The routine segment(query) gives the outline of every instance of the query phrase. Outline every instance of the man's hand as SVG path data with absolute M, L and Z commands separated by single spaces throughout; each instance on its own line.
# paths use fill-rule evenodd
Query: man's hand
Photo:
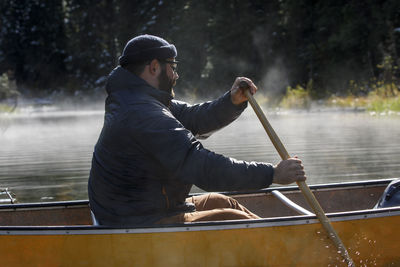
M 233 104 L 238 105 L 248 100 L 246 96 L 245 95 L 244 90 L 249 90 L 246 88 L 240 88 L 239 85 L 240 82 L 243 81 L 247 83 L 249 87 L 251 94 L 255 94 L 257 90 L 257 88 L 251 80 L 245 77 L 237 77 L 235 80 L 234 84 L 232 85 L 231 92 L 231 100 Z
M 280 184 L 289 184 L 298 181 L 305 181 L 306 179 L 305 170 L 304 172 L 304 167 L 301 160 L 296 157 L 292 158 L 285 160 L 280 161 L 275 167 L 274 165 L 274 170 L 273 183 Z

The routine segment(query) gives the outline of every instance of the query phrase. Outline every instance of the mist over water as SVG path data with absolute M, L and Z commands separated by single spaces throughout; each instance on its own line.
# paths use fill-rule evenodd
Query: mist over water
M 7 187 L 15 194 L 19 202 L 30 202 L 87 199 L 87 182 L 93 149 L 102 128 L 104 111 L 99 109 L 82 111 L 53 111 L 12 114 L 0 114 L 0 187 Z M 375 117 L 362 113 L 325 111 L 313 112 L 299 112 L 291 111 L 286 113 L 268 112 L 266 114 L 272 125 L 291 155 L 297 155 L 303 160 L 308 178 L 308 184 L 317 184 L 335 182 L 400 177 L 400 120 L 399 116 L 387 117 Z M 252 109 L 248 108 L 237 121 L 213 135 L 208 140 L 201 140 L 205 147 L 216 152 L 241 160 L 277 163 L 280 159 Z
M 104 111 L 63 111 L 61 112 L 52 112 L 21 114 L 1 119 L 0 123 L 7 125 L 0 134 L 0 187 L 7 187 L 15 194 L 19 202 L 66 200 L 77 199 L 87 199 L 87 191 L 86 187 L 93 148 L 101 129 Z

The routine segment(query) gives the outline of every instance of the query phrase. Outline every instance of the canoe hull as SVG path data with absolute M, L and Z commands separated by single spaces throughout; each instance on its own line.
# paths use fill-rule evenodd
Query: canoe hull
M 317 220 L 313 217 L 298 216 L 287 219 L 280 218 L 261 220 L 254 222 L 245 221 L 220 224 L 204 223 L 188 226 L 133 229 L 106 229 L 91 227 L 68 228 L 58 227 L 14 229 L 0 230 L 0 254 L 3 266 L 346 266 Z M 400 255 L 399 251 L 400 235 L 397 230 L 400 223 L 400 209 L 385 209 L 376 213 L 369 211 L 353 214 L 331 216 L 332 224 L 347 247 L 350 254 L 357 266 L 400 266 Z

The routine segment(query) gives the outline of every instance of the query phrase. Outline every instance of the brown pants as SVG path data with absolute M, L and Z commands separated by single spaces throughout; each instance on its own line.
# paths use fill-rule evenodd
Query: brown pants
M 260 217 L 254 214 L 240 204 L 234 199 L 230 197 L 220 194 L 212 193 L 202 195 L 190 197 L 186 199 L 187 202 L 191 202 L 195 204 L 196 210 L 195 212 L 188 213 L 184 213 L 164 218 L 157 223 L 163 224 L 188 222 L 209 221 L 227 220 L 250 219 L 259 219 Z

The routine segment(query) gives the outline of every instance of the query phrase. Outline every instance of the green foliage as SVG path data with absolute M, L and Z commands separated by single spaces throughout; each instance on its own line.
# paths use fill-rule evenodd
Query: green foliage
M 368 106 L 368 111 L 372 111 L 381 113 L 383 112 L 396 111 L 400 111 L 400 99 L 399 97 L 387 99 L 385 98 L 374 97 L 371 101 Z
M 367 108 L 369 111 L 382 112 L 396 111 L 400 111 L 400 95 L 399 91 L 394 84 L 381 84 L 373 91 L 369 93 L 368 97 L 368 101 Z
M 10 98 L 15 98 L 19 96 L 20 94 L 17 89 L 14 81 L 10 80 L 7 73 L 3 73 L 0 77 L 0 100 L 6 100 Z
M 14 80 L 10 80 L 9 77 L 9 73 L 3 73 L 0 77 L 0 113 L 8 112 L 12 112 L 16 109 L 18 97 L 20 94 L 18 91 Z
M 299 85 L 298 85 L 294 88 L 290 87 L 287 87 L 287 90 L 285 95 L 281 101 L 280 106 L 284 108 L 288 108 L 293 109 L 291 108 L 300 109 L 309 109 L 311 106 L 311 100 L 309 92 L 309 90 Z
M 359 86 L 353 81 L 351 81 L 350 86 L 354 92 L 365 92 L 365 87 L 370 87 L 374 89 L 364 96 L 355 96 L 354 94 L 350 93 L 344 97 L 340 97 L 334 96 L 328 99 L 327 103 L 329 106 L 344 107 L 361 108 L 365 109 L 370 112 L 385 113 L 394 111 L 396 112 L 400 111 L 400 93 L 397 85 L 393 83 L 385 83 L 384 81 L 380 81 L 364 86 Z
M 368 99 L 365 97 L 357 97 L 351 94 L 344 97 L 332 96 L 331 97 L 327 99 L 326 104 L 327 106 L 332 107 L 348 108 L 361 109 L 365 109 L 368 103 Z
M 0 104 L 0 113 L 8 113 L 13 111 L 13 108 L 8 105 L 4 104 Z

